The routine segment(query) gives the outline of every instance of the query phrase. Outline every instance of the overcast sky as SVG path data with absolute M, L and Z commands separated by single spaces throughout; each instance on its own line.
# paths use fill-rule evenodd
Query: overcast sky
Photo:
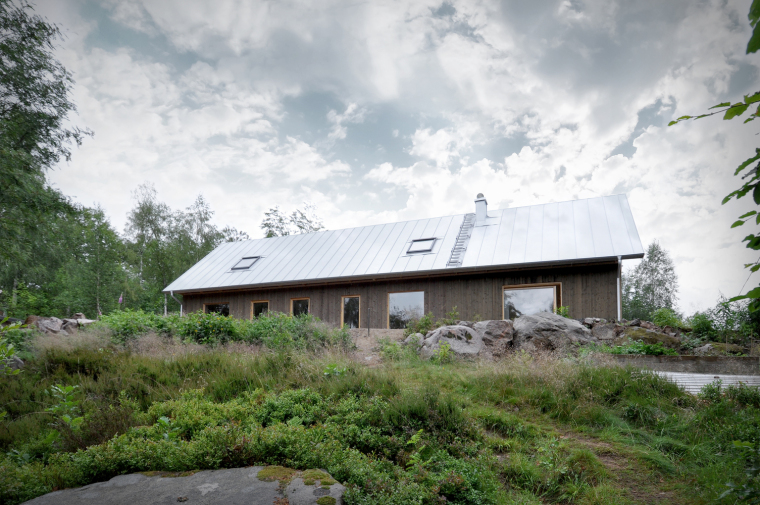
M 623 193 L 627 194 L 644 244 L 657 239 L 673 256 L 680 279 L 680 309 L 687 313 L 713 305 L 720 293 L 735 296 L 748 277 L 741 264 L 757 259 L 740 243 L 748 228 L 729 229 L 735 218 L 752 204 L 747 199 L 721 207 L 720 200 L 740 184 L 732 169 L 754 152 L 760 121 L 750 125 L 713 118 L 667 127 L 669 120 L 760 89 L 760 56 L 743 54 L 750 34 L 747 18 L 750 1 L 489 1 L 339 2 L 140 0 L 101 1 L 51 0 L 37 2 L 37 11 L 62 27 L 66 37 L 57 54 L 76 79 L 74 95 L 79 111 L 73 122 L 96 133 L 74 152 L 73 160 L 50 173 L 55 186 L 85 205 L 100 204 L 120 232 L 133 202 L 131 192 L 142 182 L 154 183 L 161 199 L 178 209 L 189 206 L 200 192 L 210 201 L 218 225 L 232 225 L 258 238 L 263 212 L 277 204 L 288 212 L 311 200 L 330 229 L 474 211 L 474 195 L 483 191 L 492 209 Z

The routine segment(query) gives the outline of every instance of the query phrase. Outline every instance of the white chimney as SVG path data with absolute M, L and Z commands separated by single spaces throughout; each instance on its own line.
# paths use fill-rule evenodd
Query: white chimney
M 476 212 L 476 225 L 484 224 L 487 218 L 487 201 L 482 193 L 479 193 L 476 198 L 475 202 Z

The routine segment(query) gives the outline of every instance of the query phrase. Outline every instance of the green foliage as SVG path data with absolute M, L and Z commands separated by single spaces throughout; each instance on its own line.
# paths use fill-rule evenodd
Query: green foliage
M 78 386 L 72 385 L 67 386 L 56 384 L 50 388 L 49 393 L 53 398 L 55 403 L 45 411 L 52 413 L 57 420 L 73 430 L 78 430 L 84 419 L 83 417 L 78 415 L 80 411 L 79 406 L 81 402 L 75 398 Z
M 625 345 L 611 347 L 611 354 L 627 354 L 650 355 L 656 356 L 663 355 L 679 355 L 675 350 L 666 347 L 660 342 L 653 344 L 647 344 L 640 341 L 632 342 Z
M 410 321 L 407 325 L 404 331 L 404 336 L 412 335 L 416 333 L 426 334 L 441 325 L 436 324 L 432 311 L 418 319 Z
M 445 342 L 440 344 L 439 348 L 435 351 L 431 357 L 431 361 L 438 364 L 447 364 L 453 362 L 455 357 L 454 353 L 451 349 L 450 344 Z
M 702 312 L 697 312 L 690 317 L 687 322 L 691 328 L 693 337 L 705 342 L 712 340 L 744 345 L 748 344 L 750 339 L 756 338 L 760 333 L 760 312 L 751 312 L 749 302 L 743 300 L 737 301 L 731 301 L 722 296 L 715 306 Z
M 672 308 L 663 307 L 652 312 L 651 317 L 651 321 L 656 325 L 662 327 L 669 326 L 673 328 L 680 328 L 684 324 L 679 316 Z
M 126 309 L 122 311 L 116 311 L 106 315 L 102 316 L 101 320 L 95 323 L 93 328 L 105 327 L 110 331 L 115 342 L 123 343 L 127 341 L 150 332 L 167 335 L 174 333 L 179 319 L 175 316 L 165 318 L 156 314 L 144 312 L 140 309 L 134 310 Z
M 555 309 L 554 313 L 561 316 L 566 318 L 570 318 L 569 311 L 569 306 L 560 306 Z
M 188 314 L 181 321 L 178 333 L 196 343 L 203 344 L 223 344 L 230 340 L 236 340 L 238 329 L 233 318 L 216 313 L 204 313 L 200 311 Z

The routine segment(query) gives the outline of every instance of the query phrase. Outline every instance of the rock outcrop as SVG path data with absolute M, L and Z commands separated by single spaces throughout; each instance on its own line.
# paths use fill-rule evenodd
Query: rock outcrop
M 613 341 L 614 345 L 623 345 L 629 342 L 641 341 L 646 344 L 652 344 L 661 343 L 666 347 L 674 349 L 678 349 L 681 345 L 681 340 L 674 335 L 670 335 L 656 330 L 644 328 L 642 321 L 642 326 L 638 327 L 628 326 L 623 328 L 623 330 Z
M 428 333 L 425 338 L 420 353 L 423 358 L 428 359 L 433 356 L 440 350 L 442 344 L 448 344 L 451 352 L 460 357 L 472 358 L 478 356 L 483 350 L 485 344 L 481 335 L 471 328 L 461 325 L 455 325 L 451 326 L 443 326 Z
M 27 328 L 35 328 L 44 333 L 56 335 L 70 335 L 76 333 L 80 327 L 93 323 L 95 320 L 86 319 L 82 313 L 76 313 L 74 318 L 61 319 L 54 317 L 41 317 L 33 315 L 28 316 L 24 322 Z
M 568 351 L 575 345 L 596 342 L 590 330 L 576 320 L 570 319 L 548 312 L 542 312 L 537 314 L 519 317 L 514 322 L 514 348 L 523 349 L 530 352 L 543 350 L 548 351 Z

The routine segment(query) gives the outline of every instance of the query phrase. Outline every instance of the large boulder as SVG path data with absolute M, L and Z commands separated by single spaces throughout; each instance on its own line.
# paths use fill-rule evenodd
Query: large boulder
M 45 333 L 57 334 L 61 334 L 63 331 L 63 321 L 55 317 L 50 317 L 48 318 L 38 318 L 34 321 L 34 325 L 41 331 Z
M 63 319 L 62 327 L 62 331 L 70 335 L 76 333 L 77 333 L 79 325 L 77 319 Z
M 522 316 L 514 320 L 514 348 L 530 351 L 547 350 L 551 351 L 558 350 L 565 351 L 569 350 L 575 345 L 596 342 L 590 330 L 576 320 L 570 319 L 548 312 L 542 312 L 537 314 Z
M 745 353 L 746 349 L 738 345 L 714 342 L 708 342 L 708 343 L 700 347 L 694 349 L 694 354 L 700 356 L 714 356 L 737 355 Z
M 611 341 L 618 337 L 624 330 L 624 327 L 614 323 L 592 323 L 591 330 L 592 336 L 602 342 Z
M 642 326 L 640 327 L 625 327 L 623 331 L 614 341 L 614 345 L 623 345 L 629 342 L 640 341 L 647 344 L 652 344 L 661 343 L 666 347 L 674 349 L 678 349 L 681 345 L 680 338 L 653 330 L 647 329 Z
M 451 351 L 458 357 L 467 357 L 471 358 L 480 354 L 484 347 L 483 339 L 479 333 L 468 327 L 460 325 L 454 325 L 452 326 L 443 326 L 428 333 L 423 343 L 420 354 L 423 358 L 428 359 L 434 355 L 440 348 L 442 344 L 447 343 Z
M 404 345 L 413 345 L 417 349 L 421 348 L 424 344 L 425 336 L 420 333 L 415 333 L 408 336 L 404 341 Z
M 511 342 L 513 338 L 513 323 L 509 320 L 489 320 L 475 323 L 470 327 L 481 336 L 484 343 L 489 346 L 493 346 L 497 342 L 503 340 Z

